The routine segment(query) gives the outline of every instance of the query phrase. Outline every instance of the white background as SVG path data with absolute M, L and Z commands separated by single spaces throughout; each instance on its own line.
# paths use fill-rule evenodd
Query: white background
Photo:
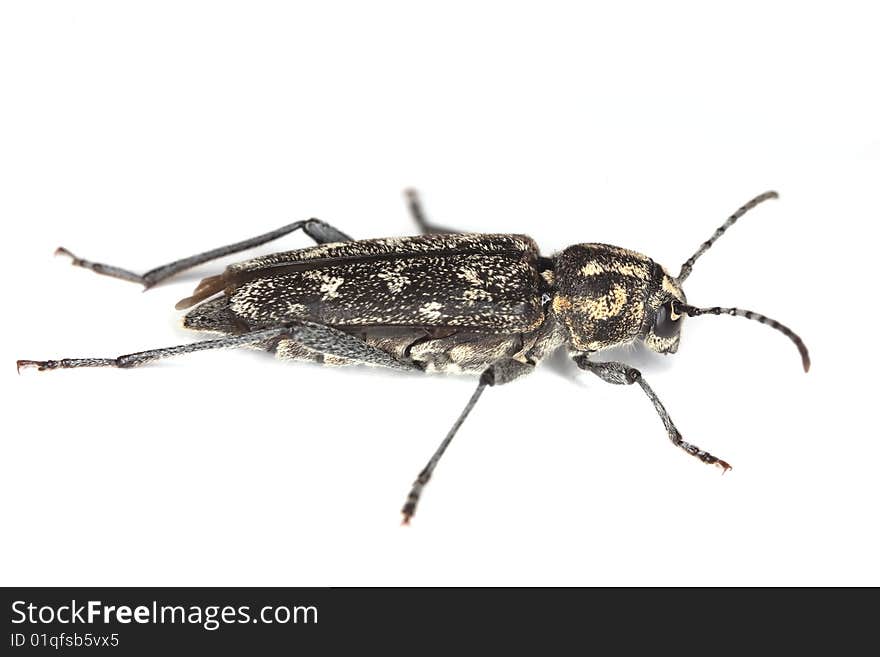
M 878 584 L 876 377 L 878 176 L 878 40 L 870 3 L 544 3 L 5 3 L 0 18 L 0 216 L 3 222 L 2 457 L 0 461 L 0 583 L 33 585 L 652 584 Z M 255 352 L 206 352 L 134 370 L 14 371 L 15 358 L 108 356 L 198 339 L 179 328 L 174 303 L 229 260 L 205 265 L 143 295 L 137 286 L 72 268 L 51 252 L 60 244 L 85 257 L 140 270 L 315 215 L 360 238 L 412 233 L 400 191 L 417 186 L 436 222 L 475 231 L 529 233 L 550 253 L 575 242 L 605 241 L 644 252 L 674 271 L 735 207 L 768 188 L 782 195 L 747 216 L 698 263 L 685 289 L 698 305 L 738 305 L 768 314 L 798 329 L 812 350 L 813 370 L 804 376 L 794 347 L 780 334 L 741 319 L 708 317 L 688 321 L 676 357 L 624 352 L 658 391 L 686 438 L 733 463 L 725 476 L 671 447 L 650 404 L 636 388 L 612 387 L 572 367 L 562 355 L 522 382 L 487 391 L 440 465 L 411 528 L 400 528 L 398 510 L 411 483 L 476 385 L 474 380 L 283 364 Z M 307 245 L 297 234 L 257 253 Z

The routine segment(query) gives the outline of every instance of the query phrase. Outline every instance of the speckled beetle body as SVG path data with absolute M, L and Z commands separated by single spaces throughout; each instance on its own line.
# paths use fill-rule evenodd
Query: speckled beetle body
M 431 234 L 419 236 L 334 243 L 271 255 L 232 265 L 221 275 L 208 280 L 199 293 L 177 305 L 182 308 L 197 304 L 184 318 L 184 328 L 233 334 L 290 322 L 305 321 L 336 327 L 389 354 L 405 367 L 437 372 L 481 372 L 497 360 L 512 359 L 525 363 L 534 362 L 537 337 L 552 317 L 544 312 L 542 296 L 548 289 L 541 276 L 537 246 L 529 237 L 514 235 L 476 235 Z M 320 362 L 332 365 L 362 364 L 358 359 L 315 351 L 286 336 L 268 346 L 279 358 Z
M 504 384 L 532 371 L 543 358 L 565 345 L 578 366 L 613 384 L 638 384 L 653 403 L 673 444 L 703 461 L 729 470 L 729 464 L 683 440 L 659 399 L 637 370 L 622 363 L 592 360 L 602 350 L 638 340 L 657 353 L 677 352 L 684 316 L 731 314 L 764 322 L 786 334 L 799 348 L 805 370 L 810 366 L 806 346 L 790 329 L 760 314 L 733 308 L 699 308 L 688 305 L 681 285 L 700 256 L 746 211 L 777 194 L 766 192 L 739 209 L 684 265 L 676 278 L 647 256 L 607 244 L 577 244 L 549 257 L 542 256 L 532 238 L 517 234 L 461 234 L 429 224 L 413 191 L 408 193 L 410 209 L 423 234 L 419 236 L 355 241 L 333 227 L 314 219 L 293 223 L 276 231 L 159 267 L 143 275 L 77 258 L 64 248 L 58 251 L 72 257 L 74 265 L 150 287 L 182 270 L 302 230 L 317 242 L 316 246 L 263 256 L 229 266 L 224 273 L 204 279 L 177 307 L 188 310 L 183 319 L 184 328 L 222 335 L 218 339 L 109 358 L 86 358 L 17 362 L 43 369 L 104 366 L 130 367 L 160 358 L 205 349 L 248 347 L 274 352 L 279 359 L 316 362 L 329 365 L 371 365 L 414 371 L 480 374 L 478 388 L 414 484 L 403 508 L 404 523 L 413 516 L 423 488 L 461 424 L 487 386 Z

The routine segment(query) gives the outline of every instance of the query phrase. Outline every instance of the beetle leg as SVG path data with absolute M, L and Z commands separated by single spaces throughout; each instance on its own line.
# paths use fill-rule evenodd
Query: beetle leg
M 348 359 L 360 363 L 402 370 L 420 370 L 413 364 L 396 358 L 387 352 L 369 344 L 360 338 L 333 327 L 317 323 L 303 321 L 293 328 L 288 336 L 281 336 L 316 352 Z
M 450 234 L 459 233 L 460 231 L 439 226 L 432 223 L 427 219 L 422 207 L 419 196 L 417 191 L 413 189 L 406 189 L 405 195 L 410 213 L 413 219 L 419 228 L 422 234 Z
M 588 370 L 606 382 L 619 385 L 630 385 L 637 382 L 646 395 L 652 402 L 666 429 L 670 440 L 676 446 L 707 464 L 713 464 L 719 467 L 724 471 L 730 470 L 731 466 L 726 462 L 692 444 L 685 442 L 662 403 L 656 394 L 643 378 L 639 370 L 620 362 L 591 362 L 586 355 L 574 356 L 574 361 L 581 369 Z
M 78 257 L 64 247 L 59 247 L 56 251 L 56 255 L 65 255 L 70 257 L 74 266 L 82 267 L 100 274 L 142 284 L 147 289 L 178 273 L 209 261 L 256 247 L 301 229 L 318 244 L 333 242 L 352 241 L 348 235 L 315 218 L 292 223 L 270 232 L 239 242 L 221 247 L 169 263 L 155 268 L 142 275 L 119 267 L 89 261 Z
M 311 322 L 299 322 L 294 324 L 251 331 L 243 334 L 170 347 L 160 348 L 109 358 L 67 358 L 43 361 L 29 360 L 17 360 L 17 369 L 34 367 L 41 371 L 52 369 L 64 369 L 84 367 L 109 367 L 126 368 L 138 366 L 154 360 L 198 351 L 249 346 L 261 343 L 267 346 L 282 340 L 290 340 L 318 352 L 350 359 L 362 363 L 397 369 L 418 369 L 413 365 L 396 359 L 388 353 L 370 345 L 358 338 L 335 328 Z
M 109 358 L 67 358 L 56 360 L 39 361 L 31 360 L 17 360 L 17 369 L 34 367 L 41 371 L 52 369 L 61 369 L 85 367 L 109 367 L 126 368 L 138 366 L 151 361 L 173 356 L 205 350 L 240 347 L 271 340 L 292 332 L 290 327 L 283 326 L 258 330 L 239 335 L 175 346 L 155 349 Z
M 414 482 L 402 509 L 403 519 L 403 524 L 409 524 L 410 520 L 415 513 L 418 502 L 425 486 L 430 479 L 436 466 L 464 421 L 482 394 L 486 386 L 501 385 L 532 371 L 535 367 L 513 360 L 505 360 L 492 365 L 481 374 L 478 386 L 455 422 L 435 452 Z

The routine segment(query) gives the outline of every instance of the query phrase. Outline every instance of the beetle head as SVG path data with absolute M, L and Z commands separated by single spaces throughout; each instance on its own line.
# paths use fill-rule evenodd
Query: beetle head
M 675 353 L 679 348 L 681 330 L 685 314 L 681 310 L 681 305 L 687 301 L 680 284 L 664 268 L 654 263 L 655 270 L 649 289 L 645 319 L 639 336 L 647 347 L 656 353 L 667 354 Z

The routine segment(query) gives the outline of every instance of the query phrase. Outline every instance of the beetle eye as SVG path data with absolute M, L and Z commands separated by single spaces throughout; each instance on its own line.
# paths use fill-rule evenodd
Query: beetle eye
M 672 300 L 661 306 L 658 310 L 655 317 L 653 328 L 653 333 L 659 337 L 668 338 L 673 337 L 680 332 L 681 320 L 682 314 L 675 312 Z

